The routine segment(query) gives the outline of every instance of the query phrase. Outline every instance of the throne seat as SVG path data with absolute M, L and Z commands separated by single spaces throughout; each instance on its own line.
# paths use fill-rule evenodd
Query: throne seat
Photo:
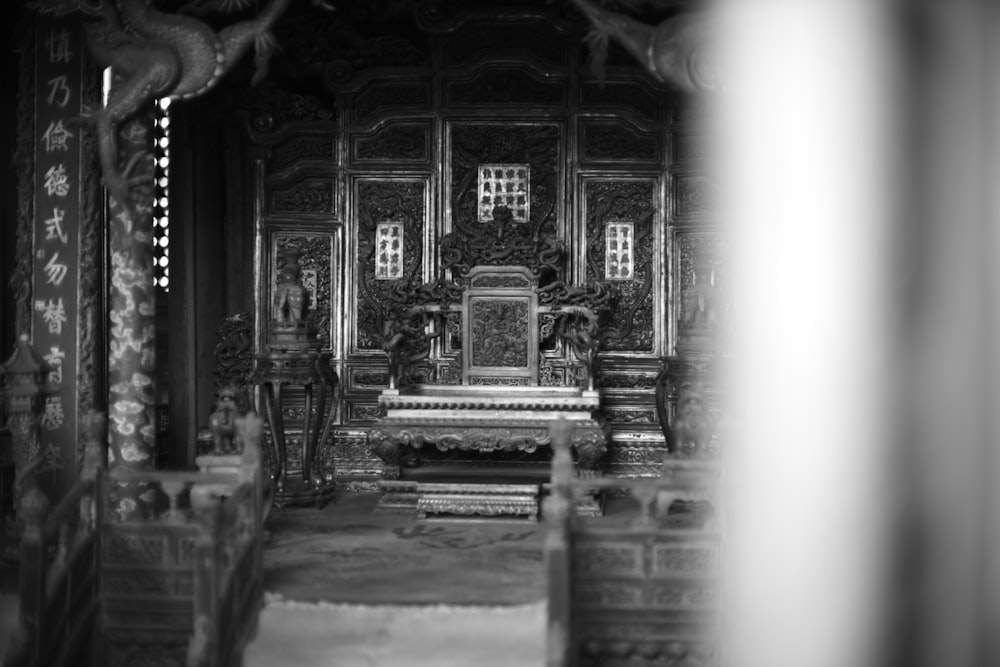
M 601 294 L 553 281 L 540 288 L 538 266 L 478 265 L 459 272 L 460 281 L 450 284 L 440 281 L 411 290 L 395 310 L 396 330 L 390 327 L 386 335 L 390 383 L 377 398 L 384 414 L 368 434 L 371 451 L 383 461 L 383 507 L 416 508 L 419 514 L 496 515 L 502 513 L 537 518 L 538 499 L 548 479 L 551 456 L 550 424 L 561 419 L 574 423 L 572 446 L 580 474 L 594 477 L 607 450 L 609 429 L 600 411 L 600 394 L 593 386 L 596 316 L 590 307 Z M 541 384 L 542 340 L 555 334 L 566 341 L 566 353 L 577 356 L 585 372 L 586 386 Z M 438 354 L 455 354 L 454 362 L 461 368 L 461 384 L 397 384 L 404 359 L 424 358 L 433 350 Z M 508 477 L 506 485 L 495 485 L 498 471 L 519 467 L 523 475 Z M 429 474 L 453 463 L 447 484 Z

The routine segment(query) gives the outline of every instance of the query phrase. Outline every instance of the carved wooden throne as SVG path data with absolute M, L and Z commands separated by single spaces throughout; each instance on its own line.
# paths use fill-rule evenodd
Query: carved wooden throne
M 521 515 L 534 520 L 538 511 L 538 495 L 548 476 L 534 481 L 495 483 L 497 468 L 514 453 L 537 454 L 538 467 L 547 471 L 550 445 L 549 424 L 560 417 L 575 423 L 572 443 L 579 472 L 590 477 L 599 473 L 607 448 L 608 428 L 600 412 L 600 393 L 594 389 L 594 356 L 596 349 L 598 313 L 605 297 L 600 287 L 568 287 L 553 270 L 560 261 L 559 248 L 551 241 L 522 237 L 509 229 L 504 232 L 463 241 L 445 237 L 442 252 L 458 277 L 401 291 L 394 319 L 388 323 L 385 338 L 392 382 L 378 399 L 386 414 L 368 436 L 371 449 L 383 462 L 383 508 L 406 509 L 415 506 L 418 514 Z M 450 338 L 460 338 L 460 382 L 406 382 L 407 368 L 431 355 L 434 342 Z M 424 450 L 469 452 L 481 456 L 480 468 L 445 482 L 412 481 Z M 540 340 L 558 336 L 572 352 L 582 380 L 572 386 L 540 382 Z M 505 264 L 494 259 L 499 257 L 524 263 Z M 504 231 L 502 217 L 497 229 Z

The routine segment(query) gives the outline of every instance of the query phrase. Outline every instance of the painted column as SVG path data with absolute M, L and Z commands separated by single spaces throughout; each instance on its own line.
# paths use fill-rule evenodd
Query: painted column
M 118 139 L 120 168 L 135 160 L 133 175 L 149 176 L 129 190 L 130 200 L 125 203 L 109 197 L 109 259 L 110 263 L 108 384 L 109 390 L 109 465 L 151 469 L 155 462 L 154 386 L 155 290 L 153 279 L 153 207 L 154 185 L 153 106 L 151 102 L 132 119 L 121 126 Z

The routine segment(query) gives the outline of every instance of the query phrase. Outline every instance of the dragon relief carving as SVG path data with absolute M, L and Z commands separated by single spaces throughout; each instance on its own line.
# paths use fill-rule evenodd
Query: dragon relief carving
M 267 74 L 268 63 L 276 43 L 268 30 L 293 0 L 271 0 L 255 17 L 239 21 L 218 31 L 194 14 L 216 8 L 226 12 L 245 9 L 252 4 L 249 0 L 193 0 L 174 12 L 161 11 L 152 0 L 36 0 L 32 6 L 42 11 L 60 13 L 76 9 L 85 16 L 99 19 L 86 24 L 88 44 L 92 54 L 101 66 L 108 67 L 120 78 L 110 91 L 106 105 L 76 120 L 92 125 L 98 136 L 98 151 L 104 183 L 113 198 L 131 212 L 136 189 L 151 182 L 151 173 L 138 168 L 139 162 L 153 158 L 151 153 L 141 151 L 131 156 L 124 166 L 119 167 L 118 140 L 120 128 L 154 100 L 166 98 L 173 100 L 194 98 L 211 90 L 242 58 L 252 45 L 256 48 L 254 84 Z

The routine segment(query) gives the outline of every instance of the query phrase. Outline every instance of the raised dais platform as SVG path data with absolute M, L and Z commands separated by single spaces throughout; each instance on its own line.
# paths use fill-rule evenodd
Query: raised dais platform
M 493 479 L 489 467 L 463 469 L 464 478 L 445 481 L 435 479 L 401 479 L 402 462 L 418 459 L 421 448 L 430 447 L 442 452 L 457 450 L 481 453 L 520 452 L 532 453 L 550 448 L 551 438 L 549 427 L 554 420 L 564 419 L 574 424 L 572 443 L 577 467 L 582 476 L 596 476 L 607 447 L 608 426 L 599 412 L 600 393 L 575 387 L 440 385 L 415 385 L 403 390 L 384 390 L 378 399 L 387 414 L 369 434 L 370 449 L 383 461 L 383 502 L 379 509 L 394 511 L 413 511 L 423 519 L 433 515 L 454 515 L 474 517 L 520 517 L 536 519 L 544 478 L 531 483 L 516 478 L 505 482 Z M 419 466 L 405 469 L 407 476 L 419 478 Z M 596 500 L 591 510 L 599 512 L 599 504 Z

